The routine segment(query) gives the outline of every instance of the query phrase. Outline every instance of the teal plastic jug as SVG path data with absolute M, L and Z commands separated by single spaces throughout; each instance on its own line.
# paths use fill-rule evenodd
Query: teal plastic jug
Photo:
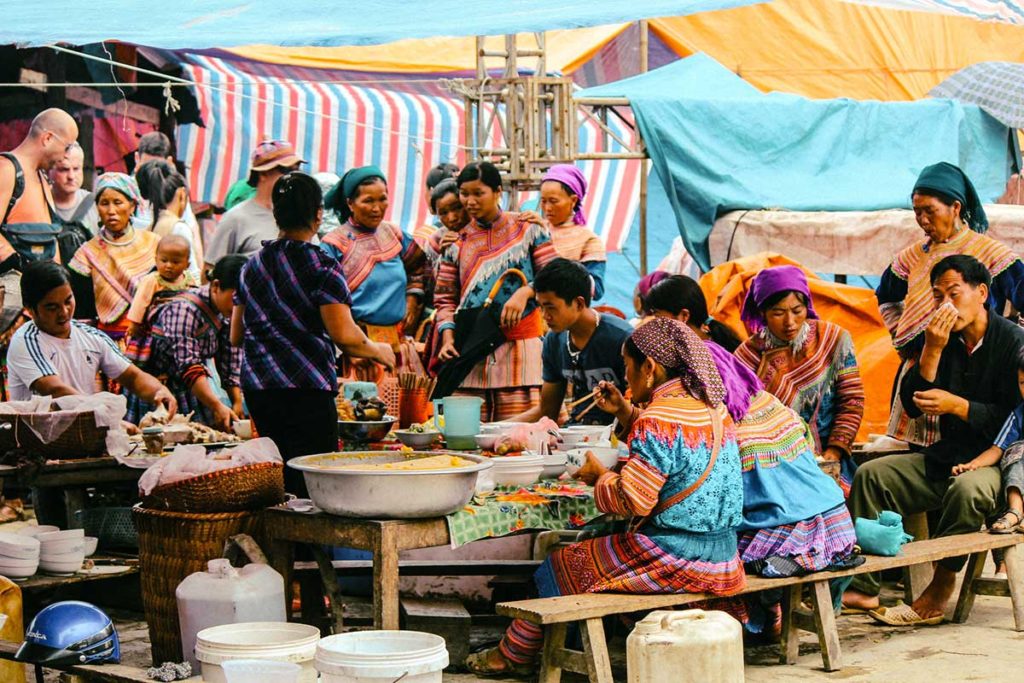
M 476 448 L 475 436 L 480 432 L 480 411 L 484 400 L 478 397 L 450 396 L 435 402 L 435 407 L 440 404 L 444 425 L 443 432 L 448 448 L 460 450 L 471 450 Z

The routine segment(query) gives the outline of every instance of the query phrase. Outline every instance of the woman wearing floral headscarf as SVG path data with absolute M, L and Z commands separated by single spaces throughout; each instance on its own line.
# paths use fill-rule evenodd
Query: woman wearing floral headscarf
M 129 324 L 126 314 L 130 306 L 139 280 L 154 268 L 156 247 L 160 238 L 151 232 L 136 229 L 131 223 L 141 198 L 135 178 L 121 173 L 105 173 L 98 179 L 94 193 L 100 220 L 100 228 L 96 236 L 80 247 L 68 264 L 69 269 L 92 280 L 98 328 L 117 341 L 123 340 Z
M 820 320 L 814 308 L 807 279 L 802 270 L 793 266 L 780 266 L 763 270 L 754 278 L 740 316 L 753 335 L 735 351 L 736 357 L 756 373 L 768 391 L 793 410 L 808 424 L 817 454 L 827 461 L 841 462 L 841 485 L 847 495 L 857 466 L 849 455 L 864 413 L 864 392 L 851 337 L 847 331 L 835 324 Z
M 590 454 L 577 477 L 595 486 L 595 501 L 601 511 L 635 518 L 628 532 L 586 540 L 553 552 L 534 577 L 541 597 L 594 592 L 641 593 L 704 592 L 724 596 L 736 594 L 746 583 L 737 551 L 736 529 L 742 519 L 742 486 L 735 426 L 723 401 L 726 391 L 707 347 L 689 328 L 675 320 L 657 318 L 642 324 L 624 344 L 623 355 L 628 383 L 634 399 L 648 406 L 634 418 L 629 440 L 630 456 L 619 474 L 608 471 Z M 466 665 L 478 675 L 527 670 L 540 651 L 543 640 L 541 627 L 516 619 L 497 648 L 472 655 Z M 599 406 L 611 413 L 624 413 L 632 409 L 617 392 L 599 398 Z M 742 602 L 729 600 L 724 607 L 745 619 Z

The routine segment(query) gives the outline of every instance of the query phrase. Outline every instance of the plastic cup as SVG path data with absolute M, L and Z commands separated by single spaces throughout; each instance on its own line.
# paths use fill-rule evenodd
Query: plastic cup
M 250 660 L 241 659 L 222 662 L 221 667 L 225 675 L 227 683 L 297 683 L 301 670 L 299 665 L 292 663 L 269 660 L 249 659 Z

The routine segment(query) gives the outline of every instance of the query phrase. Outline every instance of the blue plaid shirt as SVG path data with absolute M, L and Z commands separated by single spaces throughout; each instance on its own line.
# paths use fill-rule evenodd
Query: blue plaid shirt
M 337 392 L 337 378 L 335 347 L 328 335 L 321 318 L 320 306 L 332 304 L 351 305 L 351 296 L 339 262 L 310 243 L 286 239 L 264 242 L 263 248 L 248 261 L 242 272 L 240 285 L 235 294 L 235 304 L 245 307 L 243 356 L 241 385 L 244 390 L 293 389 L 310 389 Z

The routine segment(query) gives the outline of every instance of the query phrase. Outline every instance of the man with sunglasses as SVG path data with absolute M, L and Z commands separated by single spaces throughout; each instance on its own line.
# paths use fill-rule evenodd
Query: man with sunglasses
M 20 223 L 53 223 L 53 217 L 51 212 L 52 200 L 45 174 L 66 156 L 78 136 L 78 126 L 74 119 L 63 110 L 52 108 L 44 111 L 35 117 L 25 138 L 14 150 L 0 157 L 0 225 Z M 0 272 L 5 272 L 15 265 L 16 255 L 13 248 L 5 238 L 0 237 Z
M 248 183 L 256 189 L 256 194 L 225 213 L 205 250 L 205 259 L 208 270 L 222 257 L 232 254 L 239 254 L 249 257 L 260 250 L 264 241 L 278 239 L 279 229 L 272 214 L 272 191 L 274 184 L 282 175 L 298 169 L 304 161 L 296 153 L 293 145 L 286 141 L 273 140 L 261 142 L 256 148 L 252 156 Z

